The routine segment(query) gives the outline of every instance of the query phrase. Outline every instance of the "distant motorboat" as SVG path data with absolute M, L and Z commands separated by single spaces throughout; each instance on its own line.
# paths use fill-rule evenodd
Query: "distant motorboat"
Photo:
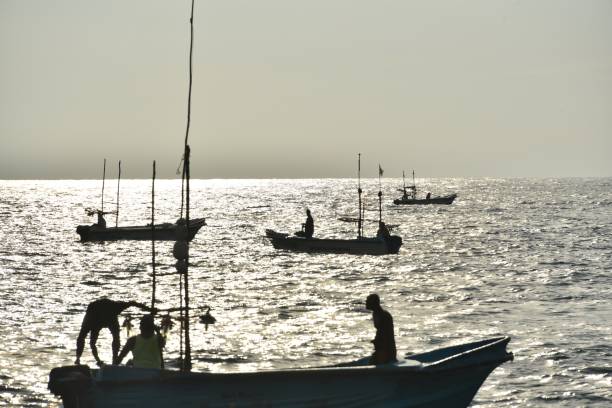
M 82 242 L 93 241 L 141 240 L 151 240 L 154 232 L 154 240 L 161 240 L 165 241 L 178 239 L 177 233 L 181 221 L 174 223 L 168 223 L 156 224 L 153 232 L 152 225 L 138 226 L 110 227 L 101 226 L 97 224 L 89 225 L 81 225 L 77 226 L 76 231 L 80 236 Z M 202 226 L 206 225 L 205 218 L 197 218 L 189 220 L 188 237 L 188 241 L 192 240 Z
M 67 366 L 51 370 L 48 386 L 52 393 L 61 397 L 66 408 L 113 407 L 226 407 L 230 406 L 303 407 L 403 407 L 462 408 L 468 406 L 487 377 L 499 365 L 513 359 L 513 354 L 505 350 L 510 337 L 502 337 L 448 347 L 409 356 L 396 362 L 382 365 L 368 365 L 368 358 L 345 364 L 327 367 L 231 373 L 201 373 L 104 365 L 101 369 L 90 369 L 86 366 Z
M 431 193 L 427 193 L 426 198 L 417 198 L 417 188 L 414 179 L 414 169 L 413 172 L 413 184 L 408 186 L 405 183 L 405 175 L 403 171 L 403 187 L 399 191 L 403 192 L 403 196 L 393 201 L 394 205 L 429 205 L 434 204 L 451 205 L 457 196 L 455 193 L 447 195 L 431 197 Z
M 353 254 L 356 255 L 374 255 L 397 254 L 402 244 L 402 238 L 398 236 L 390 236 L 386 238 L 378 237 L 369 238 L 367 237 L 359 237 L 355 239 L 311 238 L 294 236 L 284 233 L 280 233 L 270 229 L 266 229 L 266 237 L 270 239 L 274 248 L 300 252 L 319 253 Z

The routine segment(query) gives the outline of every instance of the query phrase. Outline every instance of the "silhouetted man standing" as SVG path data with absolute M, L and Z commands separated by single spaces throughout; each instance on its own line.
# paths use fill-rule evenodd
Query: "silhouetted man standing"
M 370 294 L 366 300 L 366 308 L 372 311 L 373 317 L 373 322 L 376 329 L 376 336 L 372 341 L 375 350 L 370 360 L 370 364 L 383 364 L 397 361 L 396 357 L 397 353 L 394 337 L 394 331 L 393 320 L 391 314 L 383 309 L 380 304 L 380 297 L 376 294 Z
M 120 327 L 118 319 L 119 314 L 128 308 L 133 306 L 151 312 L 152 309 L 140 303 L 132 301 L 128 302 L 116 301 L 104 298 L 90 303 L 87 308 L 77 340 L 76 360 L 75 364 L 80 364 L 80 358 L 83 352 L 85 339 L 90 332 L 90 344 L 93 356 L 99 366 L 104 364 L 100 359 L 98 355 L 96 343 L 101 329 L 108 328 L 111 332 L 113 338 L 112 343 L 113 364 L 116 364 L 120 346 Z

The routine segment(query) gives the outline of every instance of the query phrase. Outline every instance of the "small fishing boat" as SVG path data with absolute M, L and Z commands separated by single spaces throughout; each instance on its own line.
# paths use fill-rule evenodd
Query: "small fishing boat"
M 382 365 L 368 365 L 368 358 L 345 364 L 327 367 L 230 373 L 202 373 L 114 366 L 104 366 L 99 369 L 90 369 L 86 366 L 69 366 L 56 368 L 51 371 L 48 385 L 52 393 L 61 397 L 65 407 L 131 407 L 144 406 L 152 408 L 173 406 L 188 407 L 238 407 L 255 406 L 278 407 L 430 407 L 460 408 L 468 406 L 489 374 L 499 365 L 513 359 L 513 354 L 505 350 L 510 337 L 501 337 L 438 349 L 408 356 L 396 362 Z
M 378 194 L 379 204 L 379 217 L 378 222 L 379 228 L 376 237 L 363 237 L 364 209 L 362 203 L 360 181 L 360 152 L 358 158 L 358 191 L 359 199 L 358 218 L 341 218 L 342 221 L 357 222 L 357 239 L 322 238 L 308 237 L 302 232 L 296 232 L 294 237 L 287 233 L 278 232 L 272 229 L 265 229 L 266 236 L 271 242 L 274 248 L 299 252 L 349 254 L 354 255 L 374 255 L 397 254 L 402 244 L 402 237 L 395 235 L 391 235 L 388 227 L 382 220 L 382 192 L 380 188 L 380 181 L 383 171 L 379 164 L 379 190 Z
M 392 202 L 396 205 L 420 205 L 437 204 L 448 205 L 452 204 L 458 194 L 452 194 L 443 196 L 439 196 L 421 199 L 413 198 L 408 194 L 404 193 L 404 195 L 398 199 L 396 199 Z
M 179 226 L 185 223 L 185 220 L 180 220 L 175 223 L 168 223 L 156 224 L 154 228 L 150 225 L 140 226 L 108 227 L 101 226 L 98 224 L 77 226 L 76 232 L 79 234 L 82 242 L 93 241 L 139 240 L 151 240 L 154 234 L 156 240 L 177 240 L 177 231 Z M 202 226 L 206 225 L 205 218 L 189 219 L 188 240 L 191 241 Z
M 457 196 L 455 193 L 448 195 L 432 197 L 430 193 L 427 194 L 425 198 L 417 198 L 417 189 L 414 180 L 414 170 L 413 172 L 413 184 L 408 186 L 405 185 L 405 175 L 403 174 L 404 183 L 403 184 L 403 188 L 398 190 L 404 193 L 401 197 L 392 201 L 396 205 L 425 205 L 436 204 L 451 205 Z
M 310 238 L 291 236 L 286 233 L 280 233 L 270 229 L 266 229 L 266 237 L 269 238 L 274 248 L 299 252 L 322 253 L 330 253 L 374 255 L 397 254 L 402 244 L 402 238 L 398 236 L 391 236 L 386 238 L 377 238 L 359 237 L 355 239 Z
M 97 222 L 90 225 L 78 225 L 76 231 L 81 238 L 81 242 L 96 241 L 139 240 L 152 240 L 154 234 L 154 239 L 164 241 L 173 240 L 177 240 L 177 231 L 179 227 L 185 225 L 185 220 L 181 218 L 175 223 L 150 224 L 142 226 L 118 226 L 119 212 L 119 189 L 121 177 L 121 161 L 119 161 L 118 171 L 116 205 L 115 211 L 104 211 L 104 196 L 106 165 L 106 159 L 104 159 L 103 175 L 102 180 L 101 209 L 85 209 L 89 216 L 97 215 Z M 197 233 L 206 223 L 204 218 L 189 219 L 188 237 L 188 241 L 191 241 Z M 108 214 L 115 214 L 115 227 L 107 227 L 107 223 L 104 216 Z

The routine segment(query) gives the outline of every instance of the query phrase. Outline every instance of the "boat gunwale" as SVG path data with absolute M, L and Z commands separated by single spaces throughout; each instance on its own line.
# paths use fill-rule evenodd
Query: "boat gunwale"
M 441 372 L 451 373 L 479 366 L 494 368 L 503 363 L 513 359 L 513 353 L 504 350 L 504 355 L 493 359 L 471 363 L 467 361 L 461 365 L 449 367 L 445 367 L 450 361 L 464 359 L 468 355 L 482 352 L 486 349 L 508 344 L 511 338 L 507 336 L 494 339 L 479 347 L 472 349 L 429 363 L 419 362 L 419 365 L 402 365 L 401 361 L 397 362 L 379 365 L 335 366 L 312 367 L 272 370 L 263 370 L 247 372 L 228 372 L 224 373 L 202 372 L 191 372 L 187 373 L 171 370 L 159 370 L 159 376 L 142 379 L 93 379 L 100 369 L 92 369 L 92 380 L 101 386 L 131 385 L 155 382 L 159 383 L 192 382 L 199 381 L 203 378 L 230 379 L 250 378 L 254 376 L 261 377 L 266 377 L 302 375 L 317 375 L 334 376 L 344 374 L 355 375 L 361 373 L 361 375 L 370 375 L 374 373 L 392 376 L 399 374 L 406 375 L 435 375 Z M 111 366 L 113 369 L 126 370 L 134 368 L 123 366 Z M 448 347 L 449 350 L 462 345 Z M 419 361 L 412 358 L 404 358 L 410 360 Z

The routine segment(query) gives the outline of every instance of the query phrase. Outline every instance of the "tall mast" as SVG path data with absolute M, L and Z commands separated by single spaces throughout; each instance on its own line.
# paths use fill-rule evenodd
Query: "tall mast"
M 190 336 L 189 333 L 190 329 L 189 296 L 189 259 L 188 242 L 190 214 L 190 148 L 188 144 L 188 140 L 190 127 L 191 107 L 191 101 L 193 74 L 193 29 L 194 1 L 192 0 L 191 5 L 190 28 L 190 43 L 189 66 L 189 83 L 188 94 L 187 121 L 184 148 L 184 166 L 185 188 L 185 220 L 187 232 L 187 251 L 185 261 L 186 264 L 184 276 L 184 310 L 185 308 L 184 321 L 185 353 L 185 358 L 183 364 L 183 371 L 190 371 L 192 367 L 191 356 Z
M 379 165 L 379 190 L 378 194 L 379 202 L 379 222 L 382 222 L 382 193 L 381 178 L 383 174 L 383 170 L 380 164 Z
M 359 205 L 358 226 L 358 238 L 362 238 L 362 202 L 361 198 L 362 190 L 360 184 L 360 159 L 361 153 L 358 153 L 358 197 L 359 197 L 358 201 Z
M 121 175 L 121 160 L 119 160 L 118 165 L 118 171 L 117 190 L 116 209 L 116 227 L 118 227 L 118 223 L 119 205 L 119 191 Z
M 152 248 L 152 295 L 151 306 L 152 310 L 155 306 L 156 298 L 156 266 L 155 239 L 155 190 L 156 168 L 156 163 L 154 159 L 153 164 L 152 182 L 151 199 L 151 226 Z
M 106 160 L 107 159 L 104 159 L 103 172 L 103 181 L 102 185 L 101 204 L 101 211 L 104 212 L 104 197 L 105 179 Z

